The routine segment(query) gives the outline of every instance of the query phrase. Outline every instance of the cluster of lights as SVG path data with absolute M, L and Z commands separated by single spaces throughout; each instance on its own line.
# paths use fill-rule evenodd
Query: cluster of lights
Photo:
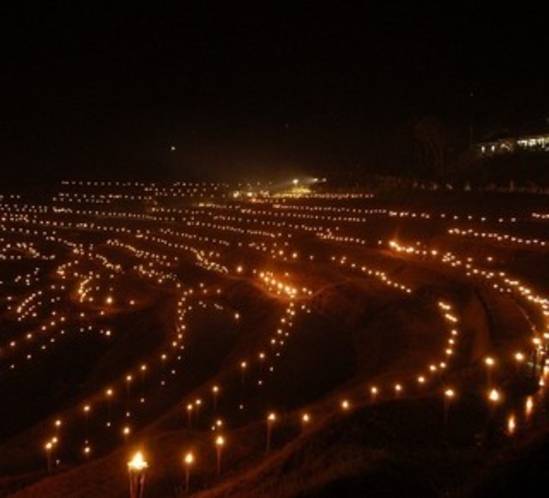
M 545 247 L 548 243 L 548 242 L 535 238 L 531 239 L 507 234 L 503 234 L 495 232 L 480 232 L 471 228 L 467 229 L 452 228 L 447 230 L 450 235 L 456 235 L 466 237 L 472 237 L 476 238 L 489 239 L 497 242 L 510 243 L 521 245 Z
M 109 434 L 115 433 L 121 445 L 140 429 L 140 414 L 146 410 L 150 388 L 177 382 L 184 361 L 185 340 L 190 314 L 198 309 L 213 313 L 231 313 L 235 323 L 243 320 L 242 311 L 227 308 L 221 304 L 222 291 L 201 284 L 193 289 L 185 285 L 184 267 L 189 261 L 217 277 L 259 278 L 261 286 L 284 309 L 280 321 L 261 347 L 240 359 L 235 366 L 238 387 L 225 379 L 194 394 L 184 404 L 188 426 L 197 430 L 207 411 L 219 418 L 219 397 L 234 394 L 245 413 L 242 391 L 251 396 L 250 385 L 263 386 L 289 340 L 298 309 L 309 312 L 306 302 L 315 292 L 296 283 L 308 269 L 299 266 L 305 261 L 321 261 L 336 272 L 350 272 L 355 276 L 376 279 L 386 287 L 410 295 L 414 288 L 392 277 L 388 269 L 359 263 L 344 254 L 323 258 L 300 247 L 302 234 L 310 237 L 318 247 L 329 248 L 329 243 L 384 248 L 380 241 L 350 233 L 373 218 L 459 221 L 486 223 L 490 218 L 383 208 L 355 209 L 337 201 L 372 198 L 370 194 L 310 194 L 308 198 L 336 201 L 317 207 L 296 200 L 291 193 L 281 198 L 254 198 L 255 204 L 228 199 L 228 186 L 219 184 L 184 184 L 162 185 L 128 182 L 63 182 L 67 191 L 54 195 L 52 206 L 26 204 L 20 199 L 3 198 L 0 207 L 5 236 L 0 247 L 0 260 L 21 259 L 43 264 L 53 259 L 58 262 L 54 274 L 64 285 L 47 287 L 47 273 L 39 265 L 12 279 L 15 287 L 37 290 L 7 299 L 9 313 L 28 328 L 25 336 L 11 338 L 0 347 L 1 354 L 13 361 L 17 354 L 34 359 L 31 344 L 38 344 L 42 351 L 70 331 L 89 332 L 97 330 L 108 339 L 117 329 L 107 326 L 93 328 L 88 322 L 133 308 L 136 296 L 122 289 L 127 276 L 167 289 L 176 299 L 174 327 L 158 351 L 124 368 L 117 378 L 56 418 L 53 433 L 46 436 L 44 446 L 51 471 L 51 457 L 59 451 L 62 429 L 80 433 L 79 455 L 99 454 L 100 425 Z M 460 336 L 458 311 L 445 299 L 436 303 L 448 331 L 443 350 L 419 372 L 369 386 L 358 398 L 350 391 L 332 407 L 336 413 L 348 412 L 361 403 L 379 401 L 381 394 L 401 397 L 429 383 L 442 393 L 446 415 L 459 394 L 459 386 L 444 384 L 444 375 L 452 366 Z M 404 245 L 392 240 L 388 248 L 402 256 L 429 257 L 431 261 L 463 270 L 467 277 L 481 278 L 499 292 L 511 294 L 549 318 L 549 301 L 533 289 L 505 273 L 479 267 L 472 258 L 463 258 L 422 245 Z M 529 360 L 532 348 L 539 356 L 547 349 L 548 334 L 537 333 L 531 342 L 507 357 L 497 350 L 481 360 L 486 372 L 486 399 L 490 406 L 500 405 L 505 394 L 496 381 L 496 374 L 503 364 L 519 365 Z M 497 233 L 449 228 L 447 234 L 542 247 L 547 242 Z M 221 431 L 223 417 L 213 423 L 218 474 L 221 470 L 226 437 Z M 265 450 L 271 451 L 273 429 L 282 419 L 272 410 L 266 416 Z M 508 418 L 507 433 L 515 434 L 521 417 L 513 412 Z M 299 410 L 302 427 L 312 422 L 311 406 Z M 185 453 L 186 489 L 195 453 Z M 148 467 L 142 456 L 128 467 L 140 473 Z M 100 243 L 81 243 L 77 234 L 93 234 Z M 262 261 L 258 270 L 241 255 L 250 253 Z M 197 200 L 192 206 L 179 207 L 182 198 Z M 119 256 L 134 263 L 126 269 L 118 262 Z M 531 413 L 535 402 L 530 397 L 524 413 Z M 498 218 L 499 223 L 517 221 Z M 534 212 L 532 218 L 545 219 Z

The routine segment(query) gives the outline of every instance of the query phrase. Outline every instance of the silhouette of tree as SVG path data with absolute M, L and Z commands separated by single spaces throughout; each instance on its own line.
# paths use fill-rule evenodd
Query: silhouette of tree
M 422 118 L 414 124 L 413 134 L 417 147 L 420 162 L 424 168 L 431 171 L 438 177 L 445 177 L 447 173 L 446 151 L 450 142 L 449 131 L 443 123 L 437 116 L 429 115 Z

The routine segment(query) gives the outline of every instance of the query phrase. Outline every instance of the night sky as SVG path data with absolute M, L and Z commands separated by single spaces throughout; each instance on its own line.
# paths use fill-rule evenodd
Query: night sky
M 226 180 L 259 179 L 297 173 L 318 173 L 351 170 L 392 173 L 407 169 L 410 158 L 410 135 L 415 121 L 432 114 L 453 129 L 457 148 L 465 141 L 471 123 L 477 135 L 546 122 L 549 115 L 548 32 L 543 14 L 530 1 L 479 8 L 479 1 L 441 2 L 422 1 L 306 2 L 139 2 L 66 0 L 55 2 L 14 2 L 0 14 L 1 57 L 0 90 L 0 157 L 3 179 L 30 182 L 67 178 L 180 180 L 189 179 Z

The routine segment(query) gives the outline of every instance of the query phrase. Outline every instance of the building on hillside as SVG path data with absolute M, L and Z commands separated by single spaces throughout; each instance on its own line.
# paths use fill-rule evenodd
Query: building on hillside
M 538 134 L 532 134 L 517 136 L 502 136 L 488 141 L 478 142 L 475 146 L 475 150 L 479 156 L 490 156 L 498 154 L 504 154 L 522 151 L 544 151 L 549 152 L 549 133 L 542 133 Z

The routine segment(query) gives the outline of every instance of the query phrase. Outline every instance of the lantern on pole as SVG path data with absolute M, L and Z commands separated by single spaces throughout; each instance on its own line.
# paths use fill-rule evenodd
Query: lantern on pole
M 144 459 L 141 452 L 137 452 L 134 456 L 132 460 L 128 462 L 128 466 L 130 489 L 130 498 L 143 498 L 146 474 L 146 470 L 149 464 Z

